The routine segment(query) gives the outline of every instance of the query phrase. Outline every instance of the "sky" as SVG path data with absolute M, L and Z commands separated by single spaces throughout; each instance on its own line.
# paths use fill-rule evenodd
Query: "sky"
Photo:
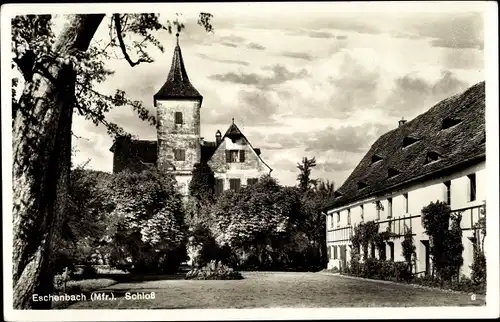
M 333 181 L 338 189 L 379 136 L 397 127 L 399 119 L 411 120 L 441 100 L 460 92 L 485 79 L 483 14 L 479 11 L 454 10 L 450 7 L 414 6 L 399 10 L 381 4 L 368 6 L 371 10 L 347 10 L 337 3 L 252 5 L 230 3 L 215 5 L 179 5 L 171 8 L 168 15 L 163 9 L 159 10 L 162 19 L 172 19 L 174 12 L 180 13 L 186 27 L 179 38 L 185 65 L 191 82 L 204 97 L 201 109 L 201 136 L 213 142 L 217 129 L 224 133 L 233 119 L 254 147 L 261 149 L 263 159 L 273 170 L 272 175 L 285 185 L 296 185 L 297 164 L 303 157 L 316 158 L 317 164 L 312 173 L 313 177 Z M 157 35 L 165 49 L 165 53 L 153 48 L 148 52 L 156 62 L 131 67 L 123 60 L 109 60 L 106 65 L 116 73 L 98 87 L 101 93 L 114 93 L 116 89 L 123 89 L 131 99 L 140 100 L 156 115 L 152 97 L 166 81 L 175 45 L 175 36 L 164 32 Z M 113 141 L 103 128 L 75 115 L 73 126 L 75 148 L 74 164 L 80 164 L 89 159 L 88 168 L 112 172 L 112 154 L 109 150 Z M 156 129 L 136 116 L 130 107 L 115 107 L 107 117 L 141 139 L 156 140 Z M 202 11 L 212 13 L 213 33 L 207 33 L 196 24 L 197 14 Z M 100 27 L 94 38 L 96 44 L 109 40 L 107 20 Z

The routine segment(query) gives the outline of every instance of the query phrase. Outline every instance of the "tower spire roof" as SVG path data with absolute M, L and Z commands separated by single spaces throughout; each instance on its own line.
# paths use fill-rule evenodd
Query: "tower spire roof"
M 169 74 L 164 84 L 158 92 L 154 95 L 154 99 L 202 99 L 201 95 L 190 82 L 186 70 L 183 60 L 181 49 L 179 43 L 179 33 L 177 33 L 175 38 L 177 38 Z

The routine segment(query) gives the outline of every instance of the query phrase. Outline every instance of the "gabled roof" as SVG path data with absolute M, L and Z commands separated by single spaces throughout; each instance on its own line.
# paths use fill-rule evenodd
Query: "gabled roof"
M 337 192 L 338 197 L 329 203 L 326 209 L 341 207 L 352 202 L 373 196 L 381 195 L 385 192 L 398 186 L 404 185 L 417 180 L 423 180 L 440 175 L 445 171 L 451 171 L 456 167 L 462 167 L 468 163 L 478 162 L 485 159 L 485 83 L 481 82 L 473 86 L 462 93 L 441 101 L 427 111 L 401 126 L 383 135 L 373 144 L 368 152 Z M 434 162 L 426 162 L 428 152 L 438 153 L 442 158 Z M 453 126 L 443 129 L 443 123 L 444 119 L 462 120 Z M 407 137 L 418 138 L 418 142 L 407 146 L 403 148 L 403 142 Z M 367 185 L 363 189 L 359 189 L 358 182 L 362 182 Z M 394 170 L 401 171 L 396 176 Z
M 159 91 L 154 96 L 154 100 L 161 99 L 202 99 L 201 95 L 190 82 L 186 71 L 182 56 L 181 48 L 180 48 L 178 40 L 178 33 L 177 36 L 177 44 L 174 50 L 171 67 L 169 74 L 166 81 Z

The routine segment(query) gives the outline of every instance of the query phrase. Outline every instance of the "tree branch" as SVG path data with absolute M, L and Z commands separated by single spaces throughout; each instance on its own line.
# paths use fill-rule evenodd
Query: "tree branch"
M 143 62 L 149 62 L 143 58 L 139 58 L 136 62 L 133 62 L 127 52 L 125 44 L 121 32 L 122 32 L 122 28 L 119 14 L 115 14 L 113 15 L 117 33 L 117 37 L 119 42 L 120 47 L 124 55 L 124 57 L 131 66 L 132 67 L 133 67 Z

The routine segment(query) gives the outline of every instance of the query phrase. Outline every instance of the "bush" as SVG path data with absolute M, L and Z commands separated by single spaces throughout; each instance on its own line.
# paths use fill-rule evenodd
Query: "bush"
M 97 271 L 93 266 L 87 265 L 83 267 L 81 274 L 82 277 L 87 278 L 95 277 L 97 275 Z
M 227 265 L 221 263 L 221 262 L 212 261 L 201 268 L 195 268 L 187 273 L 185 279 L 202 280 L 237 280 L 244 279 L 240 272 L 235 271 Z
M 470 266 L 472 270 L 471 278 L 474 283 L 474 284 L 478 285 L 485 284 L 486 282 L 486 259 L 484 253 L 476 247 L 474 249 L 473 260 L 473 264 Z

